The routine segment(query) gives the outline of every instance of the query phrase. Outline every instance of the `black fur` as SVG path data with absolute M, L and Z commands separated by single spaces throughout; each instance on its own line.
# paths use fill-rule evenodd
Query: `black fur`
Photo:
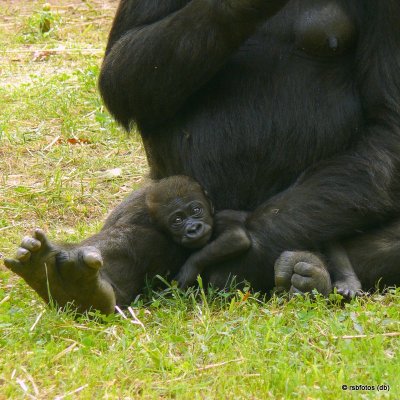
M 205 187 L 217 209 L 258 210 L 249 219 L 249 228 L 262 249 L 264 276 L 270 282 L 273 263 L 283 250 L 316 249 L 323 242 L 351 237 L 396 219 L 399 211 L 400 111 L 400 5 L 397 0 L 314 1 L 310 0 L 269 1 L 122 0 L 110 36 L 100 78 L 100 89 L 105 102 L 114 117 L 127 128 L 136 123 L 143 137 L 153 177 L 158 178 L 176 174 L 185 174 L 193 177 Z M 330 54 L 321 38 L 325 34 L 338 36 L 338 49 Z

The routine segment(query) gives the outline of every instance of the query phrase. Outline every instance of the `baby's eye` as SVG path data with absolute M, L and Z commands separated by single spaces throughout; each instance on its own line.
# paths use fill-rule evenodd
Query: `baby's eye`
M 194 206 L 192 209 L 192 215 L 196 216 L 200 216 L 201 215 L 203 211 L 201 207 L 199 206 Z
M 174 224 L 181 224 L 183 221 L 182 217 L 177 216 L 174 220 L 174 222 L 173 220 Z

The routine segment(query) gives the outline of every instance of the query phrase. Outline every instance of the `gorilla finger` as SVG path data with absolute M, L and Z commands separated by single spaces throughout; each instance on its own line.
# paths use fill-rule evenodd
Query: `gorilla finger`
M 19 247 L 17 250 L 16 255 L 16 259 L 22 262 L 25 262 L 29 260 L 31 256 L 31 252 L 25 248 L 23 247 Z
M 293 272 L 293 268 L 294 264 L 289 253 L 292 252 L 283 252 L 277 260 L 274 267 L 275 273 L 275 286 L 279 289 L 289 290 L 291 285 L 291 279 Z
M 21 247 L 34 252 L 39 250 L 41 247 L 41 243 L 40 241 L 28 236 L 24 237 L 21 243 Z
M 291 279 L 292 286 L 300 291 L 300 292 L 305 293 L 311 292 L 315 287 L 314 281 L 308 277 L 305 277 L 301 275 L 295 274 L 294 274 Z
M 315 275 L 319 270 L 314 264 L 312 264 L 305 262 L 299 262 L 295 264 L 294 269 L 294 273 L 307 277 L 311 277 Z
M 304 295 L 304 292 L 300 291 L 300 290 L 293 286 L 292 285 L 289 291 L 289 293 L 292 297 L 292 295 Z
M 189 286 L 189 283 L 186 281 L 179 281 L 178 279 L 178 282 L 177 287 L 182 290 L 186 290 Z
M 353 299 L 354 298 L 359 297 L 364 295 L 364 293 L 362 291 L 358 290 L 353 290 L 349 289 L 348 292 L 348 297 Z
M 275 287 L 278 292 L 283 291 L 287 291 L 290 289 L 291 283 L 291 276 L 287 275 L 280 275 L 276 274 L 275 277 Z
M 83 251 L 83 260 L 84 262 L 89 268 L 98 269 L 103 265 L 103 261 L 100 252 L 95 248 L 88 248 Z
M 336 292 L 345 298 L 346 298 L 350 297 L 350 293 L 349 289 L 336 289 Z
M 177 284 L 178 288 L 179 288 L 183 290 L 187 289 L 192 283 L 193 285 L 194 280 L 191 280 L 189 275 L 188 274 L 184 274 L 180 273 L 172 280 L 176 280 L 178 285 Z
M 42 229 L 38 228 L 37 227 L 34 231 L 33 237 L 38 240 L 39 240 L 42 245 L 42 247 L 43 249 L 45 245 L 47 247 L 49 244 L 49 242 L 45 233 Z
M 19 261 L 14 259 L 10 259 L 6 258 L 4 261 L 5 266 L 12 271 L 18 273 L 18 271 L 22 269 L 23 268 L 23 264 Z
M 319 256 L 314 253 L 305 251 L 285 251 L 281 254 L 280 258 L 293 265 L 297 264 L 299 262 L 304 262 L 317 265 L 320 265 L 322 262 Z
M 184 278 L 182 282 L 183 282 L 183 286 L 186 288 L 193 286 L 196 284 L 197 279 L 199 275 L 198 273 L 190 275 L 189 275 Z

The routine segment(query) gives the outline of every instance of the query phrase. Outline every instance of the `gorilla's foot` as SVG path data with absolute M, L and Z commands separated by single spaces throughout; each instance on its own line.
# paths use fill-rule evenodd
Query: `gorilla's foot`
M 92 309 L 96 309 L 106 314 L 114 313 L 115 296 L 111 285 L 101 277 L 99 271 L 103 264 L 100 252 L 97 248 L 89 246 L 71 247 L 50 243 L 42 230 L 36 229 L 32 237 L 25 237 L 17 251 L 15 259 L 5 259 L 5 266 L 21 277 L 48 303 L 52 302 L 61 307 L 71 303 L 80 313 Z
M 326 297 L 332 290 L 331 279 L 328 271 L 322 260 L 316 255 L 310 252 L 294 251 L 284 251 L 275 263 L 275 285 L 278 290 L 285 290 L 291 293 L 299 293 L 303 294 L 316 290 Z
M 364 293 L 362 290 L 361 284 L 357 277 L 353 277 L 351 276 L 349 277 L 344 278 L 346 279 L 336 281 L 333 283 L 333 287 L 336 288 L 336 292 L 342 295 L 344 298 L 349 299 L 356 297 L 358 297 L 364 295 Z

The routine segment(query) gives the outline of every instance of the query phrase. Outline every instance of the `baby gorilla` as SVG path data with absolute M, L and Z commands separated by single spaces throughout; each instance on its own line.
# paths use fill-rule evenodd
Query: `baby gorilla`
M 248 213 L 231 210 L 227 210 L 217 213 L 215 222 L 213 218 L 214 211 L 211 203 L 206 193 L 198 183 L 186 176 L 173 176 L 161 180 L 149 187 L 146 196 L 146 204 L 148 212 L 154 224 L 168 234 L 178 244 L 186 248 L 199 251 L 192 253 L 180 270 L 176 277 L 179 287 L 184 288 L 191 285 L 205 268 L 228 260 L 243 253 L 251 247 L 251 241 L 244 227 L 244 223 Z
M 208 265 L 221 262 L 242 252 L 250 247 L 250 241 L 243 227 L 245 213 L 230 211 L 219 213 L 214 217 L 221 223 L 215 223 L 213 217 L 213 208 L 207 196 L 199 184 L 186 176 L 173 176 L 150 184 L 146 187 L 133 192 L 111 212 L 100 231 L 77 244 L 54 243 L 50 241 L 42 230 L 36 229 L 32 237 L 23 238 L 15 258 L 5 259 L 5 265 L 15 273 L 22 277 L 47 303 L 54 303 L 61 307 L 73 303 L 79 313 L 94 308 L 106 314 L 113 313 L 116 304 L 122 306 L 129 305 L 145 287 L 147 280 L 159 275 L 166 277 L 180 272 L 178 279 L 180 286 L 184 287 L 194 282 L 198 274 Z M 209 242 L 212 236 L 216 239 Z M 200 250 L 192 254 L 195 249 Z

